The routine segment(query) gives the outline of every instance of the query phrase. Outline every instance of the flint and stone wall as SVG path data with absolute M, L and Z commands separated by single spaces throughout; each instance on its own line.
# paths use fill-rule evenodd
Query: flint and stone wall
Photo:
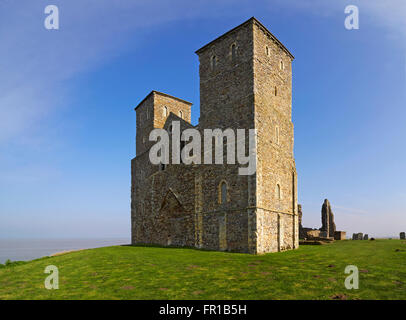
M 197 128 L 203 137 L 204 128 L 257 129 L 256 161 L 257 171 L 251 176 L 238 175 L 240 165 L 180 164 L 168 164 L 163 171 L 159 166 L 150 164 L 148 160 L 149 142 L 144 142 L 152 128 L 168 128 L 170 122 L 177 119 L 174 115 L 163 117 L 162 107 L 166 106 L 178 116 L 181 110 L 183 114 L 181 128 L 190 127 L 190 103 L 180 99 L 156 92 L 137 107 L 137 157 L 132 160 L 132 243 L 151 243 L 163 245 L 188 246 L 218 250 L 253 253 L 273 252 L 297 248 L 299 244 L 299 225 L 297 209 L 297 177 L 293 152 L 293 125 L 291 119 L 292 73 L 291 64 L 293 57 L 273 35 L 253 18 L 197 51 L 200 63 L 200 106 L 201 114 Z M 223 181 L 227 183 L 227 203 L 221 203 L 219 187 Z M 149 123 L 141 123 L 145 106 L 154 114 Z M 246 131 L 246 144 L 248 147 L 248 131 Z

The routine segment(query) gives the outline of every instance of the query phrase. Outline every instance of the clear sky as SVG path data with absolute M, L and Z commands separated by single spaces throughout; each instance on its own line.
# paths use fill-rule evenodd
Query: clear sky
M 262 1 L 92 0 L 18 0 L 0 0 L 0 238 L 98 237 L 130 237 L 130 160 L 135 154 L 135 107 L 153 88 L 193 102 L 192 121 L 196 125 L 199 115 L 199 92 L 198 59 L 194 51 L 223 33 L 255 15 L 296 57 L 293 66 L 293 120 L 295 127 L 295 156 L 299 179 L 299 203 L 303 204 L 304 226 L 321 227 L 320 212 L 323 199 L 328 198 L 331 202 L 339 231 L 368 233 L 372 236 L 390 236 L 406 230 L 406 175 L 404 170 L 406 154 L 406 0 L 274 0 Z M 350 31 L 344 28 L 344 8 L 350 4 L 359 6 L 360 29 Z M 59 6 L 60 29 L 51 31 L 44 28 L 44 8 L 50 4 Z

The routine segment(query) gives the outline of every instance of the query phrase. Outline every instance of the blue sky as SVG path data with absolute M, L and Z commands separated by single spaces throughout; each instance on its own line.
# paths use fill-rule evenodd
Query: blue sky
M 135 1 L 123 0 L 19 1 L 1 0 L 0 5 L 0 36 L 2 47 L 0 54 L 0 238 L 37 237 L 125 237 L 130 235 L 130 160 L 135 154 L 135 113 L 132 108 L 153 89 L 165 92 L 193 102 L 192 122 L 197 123 L 199 115 L 199 93 L 198 60 L 193 51 L 254 15 L 285 44 L 296 57 L 293 67 L 293 119 L 295 127 L 295 156 L 299 179 L 299 201 L 303 206 L 305 226 L 320 227 L 320 208 L 325 197 L 332 203 L 338 229 L 369 234 L 373 236 L 390 236 L 406 230 L 406 175 L 404 171 L 406 125 L 406 3 L 402 0 L 381 1 L 377 0 L 326 1 L 322 0 L 214 1 Z M 60 29 L 52 31 L 44 29 L 44 7 L 49 4 L 58 5 L 60 13 Z M 351 31 L 344 29 L 344 8 L 350 4 L 358 5 L 360 12 L 360 29 Z

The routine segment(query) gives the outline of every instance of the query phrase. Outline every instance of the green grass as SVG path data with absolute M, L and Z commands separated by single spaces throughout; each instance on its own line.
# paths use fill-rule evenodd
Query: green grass
M 171 248 L 118 246 L 79 251 L 53 257 L 47 257 L 20 264 L 11 264 L 0 268 L 0 299 L 331 299 L 338 294 L 348 299 L 406 299 L 406 242 L 397 240 L 354 241 L 347 240 L 319 246 L 302 246 L 297 250 L 256 256 L 254 255 Z M 359 290 L 347 290 L 344 286 L 345 275 L 344 270 L 347 265 L 356 265 L 360 271 Z M 46 276 L 44 270 L 47 265 L 56 265 L 59 269 L 59 290 L 48 290 L 43 287 Z

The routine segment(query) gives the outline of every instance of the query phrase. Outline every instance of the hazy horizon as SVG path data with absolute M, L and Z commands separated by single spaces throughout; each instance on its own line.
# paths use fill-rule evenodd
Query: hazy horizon
M 85 249 L 116 245 L 124 245 L 129 243 L 126 238 L 103 239 L 37 239 L 33 238 L 27 239 L 0 239 L 0 264 L 2 264 L 8 260 L 15 261 L 24 261 L 31 260 L 67 251 Z

